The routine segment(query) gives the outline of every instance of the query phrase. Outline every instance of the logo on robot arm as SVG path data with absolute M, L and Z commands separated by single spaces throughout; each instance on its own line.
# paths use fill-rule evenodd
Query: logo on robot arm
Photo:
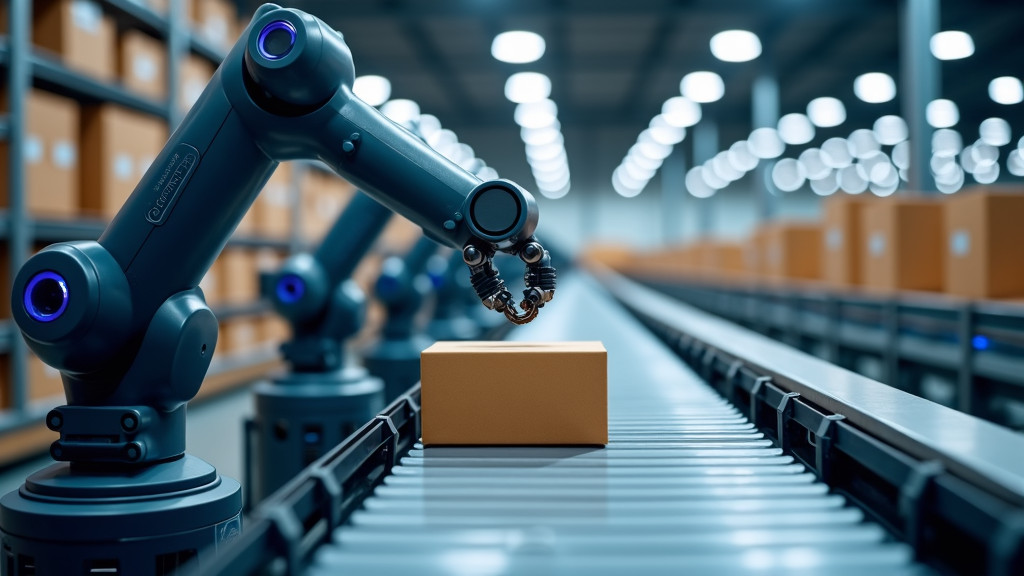
M 182 190 L 191 177 L 199 161 L 200 155 L 197 149 L 187 144 L 179 144 L 170 154 L 159 180 L 154 184 L 153 189 L 157 196 L 147 213 L 146 217 L 148 221 L 156 225 L 162 225 L 173 208 Z

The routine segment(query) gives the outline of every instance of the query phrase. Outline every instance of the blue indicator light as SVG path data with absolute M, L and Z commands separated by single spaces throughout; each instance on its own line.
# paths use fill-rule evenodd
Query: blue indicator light
M 51 271 L 44 271 L 37 274 L 31 278 L 24 291 L 23 298 L 23 306 L 30 317 L 39 322 L 51 322 L 61 317 L 68 307 L 68 290 L 66 281 L 61 275 Z
M 318 444 L 320 441 L 320 435 L 315 432 L 306 432 L 304 436 L 304 440 L 306 444 Z
M 989 339 L 985 336 L 979 335 L 975 335 L 972 339 L 972 345 L 975 350 L 988 350 L 991 344 Z
M 292 304 L 300 300 L 304 295 L 306 288 L 304 280 L 299 276 L 292 274 L 283 275 L 278 281 L 275 290 L 277 299 L 281 302 L 287 304 Z
M 280 60 L 289 54 L 294 46 L 297 36 L 294 26 L 286 21 L 280 20 L 272 22 L 264 27 L 259 34 L 257 42 L 257 47 L 261 56 L 268 60 Z

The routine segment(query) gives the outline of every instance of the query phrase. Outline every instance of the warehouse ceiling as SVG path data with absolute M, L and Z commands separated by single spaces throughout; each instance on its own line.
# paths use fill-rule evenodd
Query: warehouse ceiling
M 515 106 L 503 96 L 505 80 L 517 71 L 538 71 L 550 76 L 573 178 L 573 190 L 608 190 L 612 171 L 667 98 L 679 95 L 682 75 L 695 70 L 715 70 L 725 81 L 725 98 L 704 106 L 704 118 L 717 122 L 721 149 L 747 136 L 751 129 L 751 89 L 756 76 L 771 71 L 779 82 L 779 113 L 804 112 L 810 99 L 832 95 L 846 104 L 848 120 L 836 128 L 818 130 L 813 146 L 832 136 L 845 136 L 857 128 L 868 128 L 882 115 L 900 113 L 899 99 L 880 104 L 862 103 L 853 93 L 853 78 L 867 72 L 885 72 L 900 81 L 900 1 L 886 0 L 295 0 L 280 3 L 312 12 L 343 33 L 353 53 L 358 74 L 381 74 L 392 82 L 392 98 L 411 98 L 474 148 L 479 156 L 505 176 L 533 185 L 513 113 Z M 991 79 L 1006 75 L 1021 77 L 1024 45 L 1019 36 L 1024 16 L 1024 1 L 942 0 L 940 28 L 968 31 L 977 46 L 973 57 L 941 63 L 941 96 L 959 104 L 961 119 L 957 127 L 968 141 L 976 138 L 979 121 L 992 116 L 1007 118 L 1014 130 L 1014 143 L 1024 132 L 1024 104 L 998 105 L 987 96 Z M 542 34 L 548 47 L 540 60 L 530 64 L 503 64 L 489 53 L 493 37 L 514 28 Z M 737 28 L 753 31 L 760 37 L 765 52 L 753 62 L 729 63 L 714 59 L 708 45 L 715 32 Z M 238 0 L 250 14 L 260 2 Z

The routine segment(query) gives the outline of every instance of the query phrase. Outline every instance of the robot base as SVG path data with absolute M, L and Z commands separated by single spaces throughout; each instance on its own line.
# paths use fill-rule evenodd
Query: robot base
M 4 576 L 21 576 L 51 574 L 123 574 L 160 576 L 173 573 L 186 563 L 202 566 L 219 547 L 240 534 L 242 498 L 238 482 L 218 475 L 214 467 L 200 459 L 186 454 L 178 459 L 134 469 L 120 467 L 116 469 L 58 463 L 37 472 L 28 478 L 19 490 L 8 493 L 0 501 L 3 549 L 2 572 Z
M 415 334 L 403 339 L 382 339 L 363 355 L 363 363 L 372 374 L 383 379 L 387 403 L 392 402 L 420 380 L 420 353 L 433 343 L 433 339 L 421 334 Z
M 254 387 L 256 416 L 247 422 L 246 473 L 246 508 L 250 509 L 294 477 L 311 463 L 372 419 L 385 408 L 384 383 L 361 368 L 352 367 L 328 373 L 290 373 Z

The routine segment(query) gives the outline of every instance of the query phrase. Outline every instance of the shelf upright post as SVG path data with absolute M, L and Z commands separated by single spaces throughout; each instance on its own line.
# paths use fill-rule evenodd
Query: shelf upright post
M 719 135 L 718 126 L 715 120 L 711 118 L 706 118 L 692 128 L 693 148 L 693 165 L 698 166 L 711 159 L 716 155 L 719 147 Z M 714 216 L 712 203 L 713 197 L 701 199 L 698 203 L 698 238 L 705 239 L 712 237 L 714 223 Z
M 910 166 L 908 186 L 912 191 L 931 192 L 936 190 L 934 179 L 929 169 L 932 128 L 928 124 L 926 118 L 926 104 L 939 97 L 941 82 L 941 71 L 938 60 L 932 57 L 929 46 L 931 37 L 939 31 L 940 9 L 940 0 L 901 0 L 899 6 L 900 25 L 901 107 L 909 126 Z
M 303 236 L 302 208 L 304 199 L 302 183 L 307 177 L 310 167 L 308 163 L 302 162 L 295 162 L 290 175 L 290 181 L 288 185 L 290 189 L 289 203 L 291 210 L 288 239 L 288 250 L 291 255 L 303 251 L 305 240 Z M 320 239 L 311 239 L 315 241 Z
M 167 20 L 167 46 L 168 50 L 167 85 L 168 92 L 167 105 L 167 115 L 170 130 L 173 131 L 179 124 L 183 118 L 180 88 L 183 64 L 189 53 L 189 45 L 190 39 L 185 11 L 186 4 L 185 0 L 169 0 Z
M 752 116 L 755 129 L 765 127 L 774 128 L 778 125 L 780 105 L 779 84 L 769 60 L 762 72 L 755 79 L 752 86 Z M 770 176 L 768 162 L 760 161 L 754 169 L 755 192 L 758 196 L 758 212 L 759 222 L 763 223 L 772 220 L 778 211 L 779 198 L 768 183 Z
M 31 0 L 13 0 L 10 5 L 8 38 L 9 42 L 8 90 L 9 104 L 8 131 L 9 170 L 8 179 L 9 198 L 8 223 L 9 277 L 12 281 L 24 263 L 30 248 L 31 229 L 27 220 L 26 183 L 26 171 L 23 152 L 26 135 L 26 110 L 27 96 L 31 83 L 29 56 L 31 48 Z M 13 327 L 10 342 L 10 372 L 13 410 L 23 415 L 27 402 L 27 347 L 19 332 Z

